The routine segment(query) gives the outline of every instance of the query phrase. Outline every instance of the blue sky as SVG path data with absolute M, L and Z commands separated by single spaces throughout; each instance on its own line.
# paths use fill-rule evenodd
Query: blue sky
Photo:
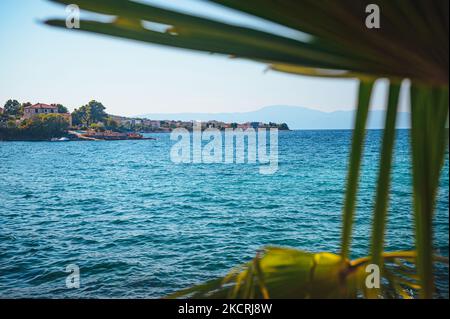
M 247 112 L 271 105 L 283 105 L 302 106 L 324 111 L 349 110 L 355 107 L 357 83 L 353 80 L 320 79 L 272 72 L 264 72 L 266 65 L 239 59 L 231 59 L 221 56 L 176 49 L 83 33 L 69 32 L 48 27 L 39 22 L 47 18 L 65 17 L 65 7 L 43 0 L 0 0 L 0 105 L 10 98 L 25 102 L 61 103 L 72 109 L 95 99 L 102 102 L 110 114 L 133 115 L 148 113 L 204 112 Z M 197 1 L 183 0 L 171 0 L 171 6 L 200 14 L 212 14 L 230 22 L 263 27 L 263 23 L 219 9 L 207 7 Z M 384 103 L 385 82 L 380 82 L 376 87 L 372 108 L 381 108 Z M 155 0 L 149 2 L 167 5 L 167 1 Z M 402 110 L 406 109 L 404 100 Z M 277 28 L 272 26 L 277 33 Z

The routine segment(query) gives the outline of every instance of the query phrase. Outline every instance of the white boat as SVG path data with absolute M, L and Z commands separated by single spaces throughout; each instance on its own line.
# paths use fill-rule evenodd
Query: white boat
M 70 139 L 66 137 L 62 137 L 60 138 L 51 138 L 51 140 L 49 141 L 54 142 L 63 142 L 70 141 Z

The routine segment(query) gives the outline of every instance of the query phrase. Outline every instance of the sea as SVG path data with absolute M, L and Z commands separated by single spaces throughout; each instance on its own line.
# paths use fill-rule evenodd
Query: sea
M 159 298 L 176 291 L 226 274 L 232 267 L 248 261 L 264 246 L 286 246 L 314 252 L 339 252 L 342 223 L 342 210 L 351 134 L 349 130 L 300 131 L 280 131 L 278 135 L 278 170 L 273 174 L 260 174 L 260 163 L 174 163 L 170 154 L 175 142 L 168 133 L 145 134 L 155 140 L 44 142 L 0 142 L 0 298 Z M 397 130 L 386 239 L 386 251 L 414 249 L 410 147 L 408 130 Z M 368 254 L 382 134 L 381 130 L 369 130 L 367 134 L 358 195 L 351 254 L 354 259 Z M 441 178 L 434 220 L 434 243 L 437 254 L 449 256 L 449 164 L 447 151 Z M 436 268 L 437 297 L 449 298 L 448 266 L 440 266 Z M 67 287 L 67 279 L 73 269 L 79 270 L 79 288 Z

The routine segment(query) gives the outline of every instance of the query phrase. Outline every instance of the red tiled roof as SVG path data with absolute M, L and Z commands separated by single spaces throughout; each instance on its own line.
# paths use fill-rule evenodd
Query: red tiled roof
M 24 108 L 27 109 L 57 109 L 57 107 L 53 105 L 49 105 L 41 103 L 37 103 L 37 104 L 30 106 Z

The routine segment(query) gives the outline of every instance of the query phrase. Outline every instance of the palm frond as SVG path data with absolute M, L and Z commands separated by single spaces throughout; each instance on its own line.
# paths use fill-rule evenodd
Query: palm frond
M 372 90 L 373 86 L 373 81 L 368 82 L 360 82 L 358 98 L 358 105 L 356 113 L 350 156 L 350 160 L 348 172 L 346 191 L 343 210 L 343 225 L 341 249 L 342 258 L 348 258 L 351 242 L 352 227 L 353 223 L 355 209 L 360 167 L 366 130 L 366 125 Z
M 384 129 L 379 172 L 378 179 L 376 196 L 375 200 L 374 217 L 372 231 L 371 253 L 374 264 L 381 265 L 381 256 L 384 249 L 384 239 L 388 201 L 390 180 L 390 176 L 394 145 L 397 112 L 400 90 L 400 84 L 397 83 L 393 84 L 391 83 L 389 87 L 385 125 Z
M 203 284 L 179 291 L 166 297 L 167 298 L 262 298 L 354 298 L 360 296 L 371 296 L 375 290 L 379 297 L 391 297 L 410 298 L 415 296 L 422 289 L 415 275 L 415 261 L 417 255 L 415 251 L 404 251 L 385 253 L 381 255 L 384 266 L 383 275 L 384 285 L 381 289 L 367 288 L 365 281 L 367 276 L 366 266 L 372 262 L 370 256 L 351 261 L 344 259 L 338 255 L 326 252 L 320 253 L 312 253 L 289 248 L 277 247 L 267 247 L 261 252 L 257 254 L 253 260 L 233 270 L 225 277 L 216 279 Z M 399 262 L 404 267 L 404 263 L 409 263 L 411 268 L 407 272 L 401 269 Z M 448 259 L 441 257 L 435 257 L 436 260 L 448 264 Z
M 344 295 L 351 296 L 355 295 L 355 290 L 341 284 L 340 273 L 344 273 L 349 267 L 349 262 L 343 262 L 340 256 L 328 253 L 311 253 L 288 248 L 268 247 L 251 261 L 241 267 L 239 271 L 235 270 L 219 280 L 213 281 L 214 285 L 209 287 L 210 291 L 205 291 L 203 285 L 181 291 L 167 297 L 170 298 L 262 298 L 266 297 L 275 298 L 316 298 L 325 297 L 332 298 Z
M 439 182 L 440 173 L 444 160 L 445 150 L 448 144 L 446 125 L 448 118 L 448 87 L 437 88 L 412 84 L 411 89 L 411 137 L 413 172 L 414 211 L 416 235 L 416 245 L 418 253 L 417 262 L 422 285 L 424 287 L 422 297 L 431 298 L 434 292 L 433 277 L 433 265 L 431 257 L 433 253 L 433 242 L 432 221 L 435 203 Z
M 448 15 L 443 17 L 440 8 L 445 6 L 446 0 L 434 0 L 432 5 L 428 0 L 410 0 L 406 5 L 404 0 L 386 0 L 376 1 L 381 7 L 383 27 L 375 31 L 367 29 L 364 23 L 365 15 L 365 6 L 373 1 L 342 0 L 338 1 L 328 0 L 317 1 L 311 0 L 274 2 L 267 0 L 217 0 L 209 1 L 274 22 L 311 35 L 309 40 L 294 39 L 272 33 L 271 30 L 259 31 L 253 28 L 239 26 L 126 0 L 51 0 L 59 3 L 68 4 L 75 3 L 85 10 L 117 17 L 113 22 L 82 21 L 80 30 L 175 47 L 218 53 L 256 60 L 273 65 L 285 65 L 347 71 L 373 77 L 412 78 L 422 82 L 448 83 L 448 28 L 444 28 L 448 20 Z M 168 25 L 166 32 L 155 31 L 144 27 L 145 21 Z M 47 24 L 65 28 L 65 20 L 46 20 Z M 430 44 L 441 43 L 443 48 L 433 45 L 430 53 Z M 399 17 L 417 17 L 402 20 L 399 24 Z M 422 16 L 422 8 L 426 8 L 426 17 Z M 132 23 L 121 23 L 121 21 L 132 21 Z

